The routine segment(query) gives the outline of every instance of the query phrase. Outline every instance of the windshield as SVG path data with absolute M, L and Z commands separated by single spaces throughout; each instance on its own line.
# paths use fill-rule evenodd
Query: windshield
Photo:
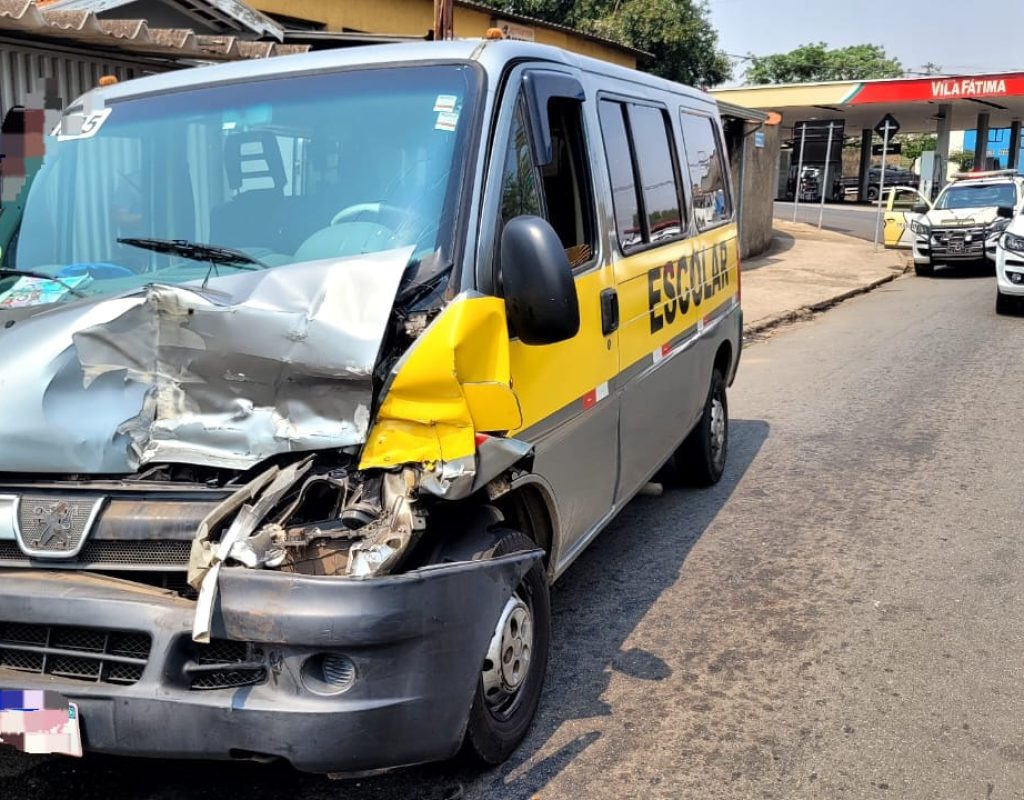
M 971 186 L 954 186 L 947 189 L 938 199 L 935 208 L 949 210 L 975 208 L 1012 207 L 1016 206 L 1016 186 L 1011 183 L 994 184 Z
M 120 101 L 89 117 L 81 135 L 47 140 L 47 153 L 32 185 L 14 243 L 2 256 L 7 272 L 0 275 L 0 308 L 60 301 L 80 296 L 123 292 L 154 282 L 176 284 L 224 274 L 413 246 L 412 273 L 434 275 L 450 262 L 456 210 L 475 95 L 476 75 L 468 65 L 439 65 L 369 69 L 231 84 Z M 195 244 L 240 251 L 249 260 L 211 259 L 211 250 Z M 151 240 L 188 242 L 169 247 Z M 50 282 L 25 272 L 54 276 Z

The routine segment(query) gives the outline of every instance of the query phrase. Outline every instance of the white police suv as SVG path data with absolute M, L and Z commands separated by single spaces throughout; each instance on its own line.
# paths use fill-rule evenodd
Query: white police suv
M 944 188 L 931 208 L 923 205 L 913 209 L 920 215 L 909 222 L 913 235 L 913 251 L 916 274 L 924 276 L 931 275 L 936 265 L 996 258 L 997 242 L 1013 216 L 1018 215 L 1024 204 L 1024 178 L 1014 170 L 963 173 Z

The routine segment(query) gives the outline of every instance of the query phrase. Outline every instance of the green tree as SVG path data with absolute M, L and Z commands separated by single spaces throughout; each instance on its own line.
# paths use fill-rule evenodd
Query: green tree
M 801 46 L 789 52 L 764 56 L 749 55 L 750 65 L 746 71 L 745 77 L 747 84 L 794 83 L 839 80 L 861 80 L 902 77 L 904 70 L 898 59 L 888 57 L 882 46 L 867 44 L 831 49 L 822 41 Z
M 937 145 L 937 137 L 933 134 L 898 134 L 895 140 L 902 144 L 902 157 L 904 161 L 911 165 L 924 151 L 935 150 Z
M 510 0 L 484 0 L 488 5 L 500 9 L 571 27 L 584 32 L 604 37 L 652 54 L 652 58 L 643 62 L 641 66 L 654 74 L 691 85 L 712 86 L 731 78 L 731 61 L 719 47 L 717 33 L 711 24 L 706 0 Z
M 965 172 L 970 171 L 974 168 L 974 163 L 975 155 L 974 151 L 967 151 L 962 150 L 949 152 L 949 162 L 958 165 L 960 170 Z

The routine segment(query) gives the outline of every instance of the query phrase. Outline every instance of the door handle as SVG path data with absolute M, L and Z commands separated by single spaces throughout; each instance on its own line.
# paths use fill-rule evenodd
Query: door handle
M 619 307 L 618 298 L 616 290 L 611 287 L 602 291 L 600 296 L 601 306 L 602 332 L 605 336 L 609 335 L 617 330 L 619 326 Z

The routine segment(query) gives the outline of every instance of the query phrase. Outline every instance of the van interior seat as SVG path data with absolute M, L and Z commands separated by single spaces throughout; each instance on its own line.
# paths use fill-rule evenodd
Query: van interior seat
M 229 187 L 236 195 L 230 200 L 211 211 L 211 240 L 217 244 L 238 247 L 263 247 L 281 253 L 281 241 L 284 224 L 282 213 L 285 199 L 284 194 L 287 178 L 280 148 L 274 134 L 267 131 L 248 131 L 235 133 L 226 138 L 224 149 L 224 166 Z M 272 219 L 278 224 L 267 224 Z

